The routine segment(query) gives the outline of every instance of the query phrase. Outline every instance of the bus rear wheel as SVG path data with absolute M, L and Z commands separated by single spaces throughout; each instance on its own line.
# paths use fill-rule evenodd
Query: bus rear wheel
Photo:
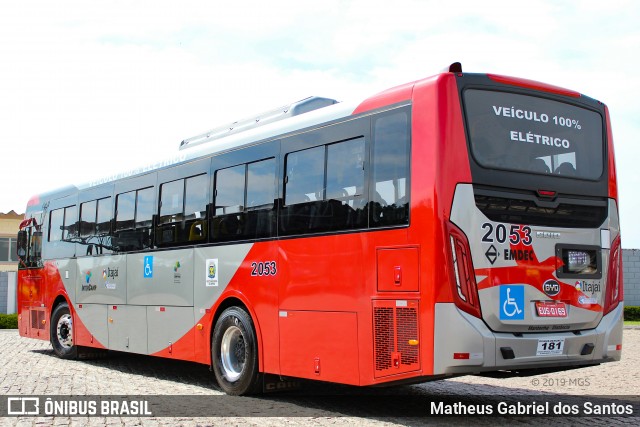
M 215 325 L 212 340 L 212 366 L 217 381 L 221 388 L 229 395 L 244 395 L 258 392 L 260 387 L 260 376 L 258 370 L 258 356 L 255 330 L 250 316 L 245 310 L 239 307 L 230 307 L 221 314 Z
M 57 356 L 64 359 L 73 359 L 77 357 L 78 350 L 73 341 L 73 336 L 74 332 L 73 327 L 73 319 L 69 307 L 67 303 L 58 304 L 52 313 L 50 327 L 50 340 L 54 351 Z

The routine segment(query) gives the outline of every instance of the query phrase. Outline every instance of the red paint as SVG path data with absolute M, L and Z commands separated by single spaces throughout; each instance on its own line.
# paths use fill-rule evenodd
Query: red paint
M 411 96 L 414 83 L 409 83 L 386 90 L 369 98 L 364 101 L 354 110 L 353 114 L 358 114 L 373 110 L 397 103 L 411 100 Z

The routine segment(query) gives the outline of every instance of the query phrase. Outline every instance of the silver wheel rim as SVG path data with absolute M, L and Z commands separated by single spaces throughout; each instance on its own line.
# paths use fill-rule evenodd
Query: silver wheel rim
M 56 326 L 57 338 L 60 345 L 64 348 L 71 348 L 73 345 L 73 339 L 72 318 L 70 314 L 64 314 L 59 318 Z
M 241 330 L 236 326 L 230 326 L 225 332 L 222 338 L 221 345 L 221 358 L 224 377 L 230 382 L 234 382 L 241 376 L 245 363 L 246 354 L 244 337 Z

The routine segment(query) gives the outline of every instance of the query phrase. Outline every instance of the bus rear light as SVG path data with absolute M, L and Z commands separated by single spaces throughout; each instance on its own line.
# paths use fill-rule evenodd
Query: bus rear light
M 605 302 L 603 315 L 607 314 L 617 307 L 618 303 L 623 300 L 623 293 L 621 245 L 620 235 L 615 239 L 611 247 L 610 252 L 608 271 L 607 284 L 605 298 Z
M 460 360 L 465 360 L 470 358 L 470 354 L 468 353 L 454 353 L 453 355 L 453 359 Z
M 539 197 L 544 198 L 555 198 L 556 194 L 557 194 L 556 191 L 546 190 L 537 190 L 537 193 Z
M 476 317 L 481 317 L 477 288 L 468 240 L 462 231 L 450 223 L 449 232 L 451 255 L 452 282 L 454 299 L 457 307 L 462 310 Z

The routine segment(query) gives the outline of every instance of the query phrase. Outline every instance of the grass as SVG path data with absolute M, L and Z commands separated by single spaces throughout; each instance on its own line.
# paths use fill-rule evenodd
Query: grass
M 624 326 L 640 326 L 640 321 L 624 321 Z

